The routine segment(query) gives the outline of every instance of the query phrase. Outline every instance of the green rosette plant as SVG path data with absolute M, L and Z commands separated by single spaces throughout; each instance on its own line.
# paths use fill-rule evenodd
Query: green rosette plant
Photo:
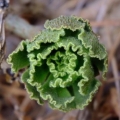
M 58 109 L 64 111 L 68 111 L 74 109 L 83 109 L 91 101 L 93 96 L 98 89 L 101 84 L 99 80 L 95 79 L 101 72 L 103 77 L 104 77 L 107 70 L 107 53 L 104 47 L 100 44 L 97 36 L 93 32 L 88 21 L 82 19 L 78 17 L 72 16 L 61 16 L 57 18 L 52 20 L 47 20 L 44 25 L 45 29 L 43 30 L 36 36 L 31 41 L 27 40 L 20 43 L 18 47 L 13 53 L 9 55 L 8 60 L 12 67 L 12 71 L 16 72 L 22 68 L 26 68 L 22 76 L 22 80 L 25 84 L 27 90 L 31 98 L 37 100 L 38 104 L 42 104 L 44 100 L 47 100 L 52 108 Z

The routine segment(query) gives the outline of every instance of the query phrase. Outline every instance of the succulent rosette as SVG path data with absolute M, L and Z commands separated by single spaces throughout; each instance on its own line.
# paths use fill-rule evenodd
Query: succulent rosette
M 8 60 L 12 67 L 12 70 L 15 72 L 25 67 L 25 71 L 22 76 L 22 80 L 25 84 L 27 90 L 31 98 L 37 100 L 39 104 L 42 104 L 44 100 L 48 101 L 50 106 L 53 108 L 65 111 L 68 111 L 72 109 L 83 109 L 91 101 L 93 96 L 98 89 L 100 85 L 100 81 L 96 79 L 96 76 L 102 73 L 103 77 L 104 77 L 107 70 L 107 53 L 104 47 L 100 44 L 97 36 L 93 32 L 89 24 L 89 22 L 78 17 L 72 16 L 61 16 L 57 18 L 52 20 L 47 20 L 45 24 L 45 29 L 41 31 L 38 35 L 34 37 L 34 39 L 30 41 L 28 40 L 21 42 L 18 47 L 13 53 L 9 55 Z

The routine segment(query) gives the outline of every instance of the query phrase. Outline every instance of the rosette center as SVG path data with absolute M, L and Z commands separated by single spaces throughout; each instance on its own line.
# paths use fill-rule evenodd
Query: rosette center
M 47 64 L 49 67 L 51 73 L 53 74 L 54 78 L 61 77 L 63 77 L 67 75 L 68 74 L 72 73 L 74 70 L 76 66 L 76 64 L 77 56 L 73 53 L 69 51 L 58 51 L 56 52 L 47 59 Z

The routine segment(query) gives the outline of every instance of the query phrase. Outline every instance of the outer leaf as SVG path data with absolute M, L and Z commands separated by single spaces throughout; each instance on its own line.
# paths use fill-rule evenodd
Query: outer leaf
M 22 76 L 22 80 L 25 84 L 25 86 L 29 94 L 30 94 L 30 98 L 36 100 L 37 100 L 38 103 L 41 104 L 43 103 L 43 101 L 40 96 L 40 95 L 35 86 L 33 86 L 28 83 L 29 75 L 29 70 L 28 70 L 24 72 Z
M 8 62 L 12 65 L 12 69 L 15 73 L 16 72 L 21 69 L 29 65 L 29 59 L 27 57 L 27 53 L 28 55 L 26 48 L 26 44 L 27 46 L 28 41 L 22 41 L 18 47 L 13 53 L 9 55 Z
M 88 27 L 86 28 L 91 29 L 91 27 L 89 25 L 88 21 L 86 21 L 81 18 L 80 18 L 73 16 L 61 16 L 53 20 L 48 21 L 50 20 L 47 20 L 44 26 L 46 29 L 57 30 L 61 30 L 62 28 L 67 29 L 69 29 L 73 31 L 80 30 L 80 28 L 83 28 Z

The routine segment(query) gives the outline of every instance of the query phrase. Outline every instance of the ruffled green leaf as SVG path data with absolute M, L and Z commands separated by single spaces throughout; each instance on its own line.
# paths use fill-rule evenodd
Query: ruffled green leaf
M 36 101 L 40 104 L 43 104 L 43 100 L 41 99 L 40 95 L 35 86 L 34 86 L 30 84 L 29 84 L 28 80 L 30 76 L 29 74 L 29 70 L 28 70 L 24 72 L 21 78 L 22 80 L 25 84 L 26 89 L 29 94 L 31 99 L 36 100 L 38 100 Z
M 88 21 L 86 21 L 81 18 L 80 18 L 73 16 L 61 16 L 57 18 L 52 20 L 48 20 L 46 21 L 44 26 L 46 29 L 55 30 L 61 30 L 62 28 L 67 29 L 69 29 L 73 31 L 80 30 L 80 28 L 85 28 L 85 27 L 89 29 L 91 29 L 90 25 L 89 25 Z
M 88 47 L 89 51 L 89 55 L 92 57 L 97 58 L 100 60 L 104 59 L 106 57 L 107 53 L 105 50 L 105 49 L 99 42 L 97 37 L 92 31 L 90 32 L 85 31 L 82 27 L 81 32 L 78 36 L 78 39 L 81 40 L 83 46 L 87 49 Z
M 87 95 L 85 94 L 89 93 L 90 89 L 89 91 L 89 87 L 91 87 L 95 78 L 94 79 L 95 74 L 94 76 L 94 71 L 92 65 L 91 64 L 90 57 L 88 56 L 84 56 L 84 65 L 80 68 L 79 72 L 81 75 L 83 79 L 81 79 L 81 80 L 78 84 L 78 85 L 80 88 L 79 92 L 83 95 Z M 84 87 L 85 86 L 87 87 Z
M 43 87 L 39 89 L 40 93 L 41 93 L 41 97 L 45 100 L 49 100 L 49 103 L 55 107 L 52 108 L 58 108 L 59 109 L 63 107 L 63 105 L 66 109 L 68 103 L 71 103 L 74 99 L 73 95 L 72 97 L 71 95 L 67 89 L 65 88 L 56 87 L 58 88 L 52 88 L 49 86 L 49 82 L 52 80 L 53 76 L 51 76 L 53 75 L 49 76 L 48 81 L 42 86 Z
M 22 68 L 26 67 L 27 70 L 22 74 L 22 79 L 31 98 L 37 100 L 41 104 L 45 100 L 47 100 L 50 106 L 54 109 L 58 109 L 64 111 L 68 111 L 74 109 L 82 109 L 89 104 L 92 100 L 92 98 L 97 91 L 100 85 L 101 85 L 100 81 L 95 78 L 102 72 L 104 78 L 107 71 L 107 53 L 104 47 L 100 44 L 97 36 L 93 32 L 88 22 L 78 17 L 72 16 L 61 16 L 53 20 L 46 21 L 45 26 L 46 29 L 42 31 L 29 42 L 27 41 L 22 41 L 16 50 L 9 56 L 8 61 L 12 66 L 13 71 L 17 71 Z
M 34 50 L 35 49 L 40 49 L 40 47 L 43 47 L 39 44 L 44 43 L 52 43 L 53 42 L 54 43 L 58 41 L 59 41 L 60 37 L 60 36 L 64 36 L 65 32 L 64 34 L 64 30 L 57 30 L 59 31 L 53 30 L 55 31 L 47 30 L 42 30 L 44 31 L 40 31 L 42 32 L 36 36 L 35 37 L 33 40 L 35 42 L 31 42 L 31 43 L 27 45 L 27 51 L 30 52 Z
M 87 94 L 83 95 L 79 93 L 81 92 L 78 91 L 80 91 L 78 85 L 77 87 L 78 84 L 77 83 L 73 84 L 73 88 L 75 99 L 75 106 L 76 104 L 75 108 L 79 109 L 80 107 L 81 110 L 84 109 L 85 106 L 89 104 L 92 100 L 93 96 L 96 92 L 98 89 L 98 88 L 100 85 L 101 84 L 100 81 L 99 81 L 95 79 L 91 81 L 91 85 L 89 86 L 86 86 L 86 88 L 89 87 L 88 88 L 87 92 L 88 90 Z
M 13 53 L 9 55 L 8 60 L 8 64 L 9 62 L 12 66 L 12 70 L 15 72 L 16 72 L 21 69 L 29 65 L 29 60 L 27 56 L 28 52 L 27 54 L 26 46 L 28 43 L 28 41 L 22 41 L 19 45 L 17 49 L 14 51 L 13 52 Z

